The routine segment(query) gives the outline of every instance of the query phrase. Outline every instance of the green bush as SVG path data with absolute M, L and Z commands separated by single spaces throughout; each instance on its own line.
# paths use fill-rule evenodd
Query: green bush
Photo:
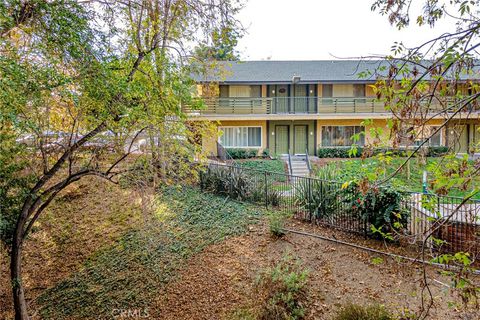
M 258 154 L 258 150 L 256 149 L 251 149 L 233 148 L 226 148 L 227 151 L 230 156 L 234 159 L 247 159 L 256 157 Z
M 313 215 L 317 218 L 321 218 L 334 213 L 338 210 L 337 203 L 339 200 L 339 195 L 342 191 L 339 184 L 334 182 L 318 180 L 316 179 L 302 179 L 295 185 L 294 200 L 296 205 L 300 206 L 305 210 Z
M 249 201 L 264 204 L 266 199 L 268 205 L 277 206 L 280 204 L 281 196 L 280 192 L 272 188 L 271 184 L 268 184 L 266 189 L 264 180 L 255 179 L 253 175 L 248 175 L 248 170 L 244 170 L 240 167 L 210 166 L 206 171 L 201 174 L 200 185 L 202 189 L 221 195 L 227 195 L 236 200 L 243 201 Z M 267 194 L 264 192 L 267 188 Z
M 28 195 L 30 188 L 34 182 L 34 175 L 27 172 L 29 172 L 24 152 L 25 147 L 16 143 L 15 138 L 16 137 L 0 132 L 0 223 L 0 241 L 5 245 L 10 246 L 12 242 L 16 221 L 22 209 L 22 206 Z
M 429 147 L 429 150 L 427 156 L 430 157 L 437 157 L 445 155 L 449 150 L 449 148 L 445 146 L 438 146 L 434 147 Z
M 324 166 L 317 169 L 313 169 L 315 170 L 315 172 L 314 176 L 319 179 L 329 181 L 340 181 L 341 173 L 336 163 L 329 163 L 331 164 L 324 165 Z
M 350 147 L 322 147 L 317 150 L 317 156 L 320 158 L 346 158 L 361 157 L 364 148 L 358 147 L 355 155 L 352 152 L 352 148 Z
M 251 182 L 249 176 L 247 176 L 241 168 L 233 167 L 211 166 L 205 172 L 201 174 L 201 179 L 200 183 L 202 189 L 213 192 L 220 195 L 228 195 L 232 198 L 238 200 L 246 200 L 249 194 Z
M 281 193 L 273 188 L 272 189 L 272 185 L 267 183 L 267 187 L 265 187 L 265 183 L 262 181 L 258 181 L 254 184 L 252 180 L 250 187 L 249 197 L 242 200 L 247 200 L 256 203 L 265 204 L 265 200 L 267 201 L 267 205 L 274 206 L 279 206 L 281 199 Z M 265 192 L 266 190 L 267 188 L 267 192 Z
M 364 151 L 362 147 L 358 147 L 356 154 L 353 154 L 351 147 L 322 147 L 317 150 L 317 156 L 320 158 L 348 158 L 361 157 L 363 152 Z M 388 153 L 393 156 L 398 156 L 403 157 L 408 156 L 408 152 L 412 152 L 415 147 L 409 148 L 378 148 L 374 149 L 371 155 L 373 156 L 382 153 Z M 448 147 L 442 146 L 434 146 L 430 147 L 425 147 L 426 149 L 425 155 L 428 157 L 437 157 L 445 155 L 449 151 Z
M 372 236 L 379 237 L 389 240 L 394 240 L 393 235 L 393 231 L 400 231 L 406 227 L 409 216 L 409 211 L 401 207 L 401 201 L 405 195 L 397 190 L 390 186 L 379 188 L 370 188 L 365 192 L 361 192 L 357 183 L 351 183 L 348 187 L 344 189 L 345 197 L 344 207 L 351 215 L 359 218 L 369 226 L 368 234 Z
M 261 310 L 258 319 L 290 319 L 303 319 L 305 311 L 304 306 L 306 298 L 305 287 L 307 283 L 309 272 L 303 268 L 301 263 L 290 255 L 286 255 L 273 267 L 267 269 L 260 274 L 257 280 L 256 287 L 259 294 Z
M 286 234 L 285 233 L 284 227 L 287 219 L 290 218 L 290 215 L 285 213 L 281 211 L 272 211 L 268 216 L 268 218 L 269 230 L 272 235 L 276 237 L 281 237 Z
M 334 320 L 393 320 L 394 318 L 383 306 L 376 304 L 367 306 L 363 306 L 355 304 L 348 304 L 342 307 L 341 307 L 337 314 L 334 318 Z
M 390 156 L 406 157 L 414 151 L 416 147 L 412 146 L 408 148 L 403 147 L 397 148 L 377 148 L 373 150 L 373 155 L 377 155 L 381 153 L 392 155 Z M 445 155 L 448 152 L 449 148 L 445 146 L 425 146 L 420 149 L 419 152 L 414 155 L 415 157 L 420 154 L 421 154 L 427 157 L 437 157 Z

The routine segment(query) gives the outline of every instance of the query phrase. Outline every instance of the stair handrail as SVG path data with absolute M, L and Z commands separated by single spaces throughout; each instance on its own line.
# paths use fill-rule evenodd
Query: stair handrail
M 291 153 L 289 148 L 288 151 L 288 163 L 290 176 L 294 175 L 293 174 L 292 166 L 291 157 Z
M 306 159 L 308 171 L 309 173 L 309 177 L 311 174 L 311 170 L 312 172 L 310 160 L 309 158 L 308 149 L 306 149 Z

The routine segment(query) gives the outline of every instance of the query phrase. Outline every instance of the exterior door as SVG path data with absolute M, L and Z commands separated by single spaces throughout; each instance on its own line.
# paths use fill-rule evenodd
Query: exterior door
M 294 91 L 294 96 L 292 105 L 292 109 L 293 113 L 307 113 L 308 109 L 307 108 L 307 86 L 305 85 L 295 85 L 294 87 L 293 85 Z
M 289 150 L 289 126 L 285 125 L 279 125 L 275 126 L 275 153 L 280 154 L 288 154 Z
M 454 125 L 456 126 L 449 127 L 448 130 L 448 143 L 449 147 L 453 147 L 453 151 L 460 153 L 467 153 L 468 149 L 468 133 L 467 126 L 465 125 Z
M 295 125 L 294 128 L 294 153 L 297 154 L 305 154 L 308 147 L 308 132 L 307 125 Z
M 275 107 L 276 113 L 287 113 L 289 112 L 288 89 L 288 85 L 277 85 L 276 88 L 274 102 L 275 100 Z

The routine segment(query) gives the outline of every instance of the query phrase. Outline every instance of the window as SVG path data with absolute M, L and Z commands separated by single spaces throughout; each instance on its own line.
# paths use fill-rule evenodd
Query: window
M 430 138 L 430 146 L 441 146 L 442 144 L 441 134 L 442 130 L 440 130 Z M 434 131 L 438 129 L 438 126 L 431 126 L 430 129 L 430 131 L 432 135 Z
M 365 85 L 363 84 L 355 84 L 354 83 L 353 88 L 354 97 L 365 97 Z
M 229 87 L 225 85 L 221 85 L 220 84 L 219 89 L 220 98 L 228 98 L 229 96 Z
M 255 85 L 248 86 L 246 85 L 232 85 L 228 86 L 220 86 L 220 92 L 222 97 L 242 97 L 246 98 L 253 97 L 261 97 L 261 86 Z M 228 89 L 228 96 L 224 96 L 227 95 L 227 89 Z M 221 87 L 226 87 L 226 89 Z M 224 90 L 223 92 L 222 94 L 222 90 Z
M 322 126 L 322 146 L 350 146 L 354 143 L 352 139 L 353 135 L 361 133 L 365 130 L 363 126 Z M 356 144 L 363 146 L 365 142 L 364 136 L 365 135 L 361 134 L 359 139 Z
M 343 97 L 341 98 L 348 97 L 354 97 L 354 89 L 353 85 L 349 84 L 337 84 L 333 85 L 333 97 Z
M 332 84 L 323 84 L 322 87 L 322 96 L 325 97 L 332 97 L 333 95 L 333 88 Z
M 438 128 L 438 126 L 425 126 L 423 127 L 418 127 L 414 130 L 408 133 L 403 133 L 401 136 L 401 141 L 400 145 L 405 147 L 406 146 L 418 146 L 423 143 L 426 139 L 430 140 L 423 145 L 426 146 L 443 146 L 442 139 L 442 130 L 440 130 L 432 136 L 432 135 Z
M 220 143 L 225 147 L 256 148 L 261 147 L 261 127 L 221 127 L 220 130 L 223 133 L 220 137 Z

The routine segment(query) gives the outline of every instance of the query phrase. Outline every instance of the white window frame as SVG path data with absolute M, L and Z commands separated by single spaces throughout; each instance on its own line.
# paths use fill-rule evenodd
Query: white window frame
M 261 149 L 263 145 L 263 127 L 261 126 L 219 126 L 218 129 L 219 133 L 223 128 L 260 128 L 260 146 L 228 146 L 222 145 L 225 148 L 252 149 Z M 218 140 L 216 141 L 221 144 L 221 135 L 218 135 Z M 248 141 L 248 136 L 247 139 Z

